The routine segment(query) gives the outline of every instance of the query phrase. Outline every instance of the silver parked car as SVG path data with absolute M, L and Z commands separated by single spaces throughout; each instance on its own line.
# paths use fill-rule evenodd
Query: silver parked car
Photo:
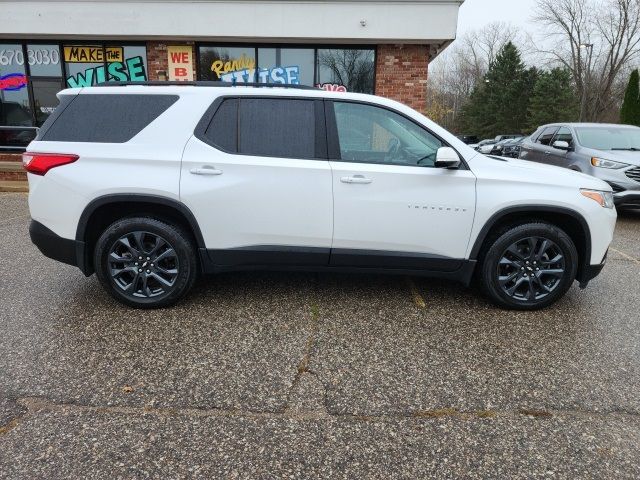
M 568 168 L 594 176 L 607 182 L 613 188 L 615 205 L 619 208 L 640 207 L 640 128 L 633 126 L 609 124 L 568 123 L 542 126 L 533 134 L 522 142 L 520 154 L 521 159 Z

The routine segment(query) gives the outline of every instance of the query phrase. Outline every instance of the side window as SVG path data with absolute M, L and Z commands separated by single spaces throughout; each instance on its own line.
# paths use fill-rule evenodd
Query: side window
M 238 153 L 246 155 L 309 159 L 322 157 L 316 151 L 316 117 L 315 102 L 311 100 L 285 99 L 278 98 L 240 98 L 239 114 Z
M 564 141 L 568 143 L 570 147 L 571 146 L 573 145 L 573 137 L 571 132 L 569 128 L 565 127 L 561 127 L 558 131 L 553 140 L 551 144 L 552 146 L 554 142 L 559 141 Z
M 546 127 L 538 138 L 536 142 L 536 143 L 548 146 L 551 144 L 551 140 L 552 140 L 555 134 L 558 129 L 558 127 Z
M 398 114 L 380 107 L 369 105 L 335 101 L 334 107 L 341 157 L 342 161 L 433 167 L 435 163 L 437 150 L 443 146 L 443 142 L 411 121 Z
M 238 120 L 238 107 L 239 103 L 238 99 L 233 98 L 224 100 L 218 108 L 204 134 L 208 142 L 222 150 L 233 153 L 237 153 L 237 144 L 238 134 L 237 130 Z
M 40 140 L 47 141 L 75 142 L 124 143 L 130 140 L 144 129 L 179 99 L 177 95 L 143 94 L 78 94 L 69 101 L 59 115 L 52 115 L 49 120 L 45 122 L 40 133 Z

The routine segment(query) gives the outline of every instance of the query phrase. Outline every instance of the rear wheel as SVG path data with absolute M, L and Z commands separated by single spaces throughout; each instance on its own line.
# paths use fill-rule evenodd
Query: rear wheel
M 497 305 L 506 308 L 522 310 L 534 310 L 544 308 L 554 303 L 568 291 L 576 277 L 578 262 L 578 255 L 574 243 L 564 231 L 548 223 L 532 223 L 512 228 L 498 235 L 489 246 L 482 260 L 480 268 L 482 287 L 487 296 Z
M 179 228 L 155 219 L 141 217 L 123 219 L 114 223 L 106 229 L 97 241 L 94 257 L 94 263 L 97 275 L 102 284 L 114 298 L 127 305 L 138 308 L 153 308 L 166 307 L 175 303 L 188 292 L 196 279 L 197 269 L 195 250 L 188 235 Z

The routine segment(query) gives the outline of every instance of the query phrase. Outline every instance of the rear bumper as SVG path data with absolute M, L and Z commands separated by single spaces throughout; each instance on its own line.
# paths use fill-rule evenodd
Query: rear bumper
M 30 237 L 32 241 L 41 252 L 45 256 L 63 263 L 79 267 L 86 275 L 84 256 L 85 246 L 84 242 L 68 239 L 61 237 L 37 221 L 31 220 L 29 228 Z

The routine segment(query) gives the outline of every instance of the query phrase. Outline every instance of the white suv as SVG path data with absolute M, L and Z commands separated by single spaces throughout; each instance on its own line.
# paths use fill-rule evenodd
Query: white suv
M 80 268 L 88 276 L 95 272 L 103 286 L 117 299 L 133 307 L 163 307 L 174 303 L 189 291 L 198 274 L 235 270 L 268 269 L 394 273 L 430 276 L 469 284 L 475 275 L 489 298 L 502 307 L 518 309 L 542 309 L 562 297 L 576 278 L 583 287 L 602 270 L 617 218 L 609 185 L 597 179 L 561 168 L 483 156 L 417 112 L 397 102 L 374 96 L 328 92 L 314 89 L 199 84 L 177 85 L 121 85 L 62 90 L 59 107 L 49 118 L 23 158 L 30 182 L 31 239 L 45 255 Z

